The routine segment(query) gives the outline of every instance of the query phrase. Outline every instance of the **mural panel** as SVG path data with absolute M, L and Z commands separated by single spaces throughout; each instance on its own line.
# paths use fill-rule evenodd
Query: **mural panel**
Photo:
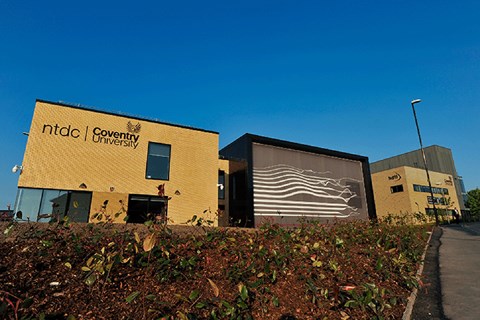
M 368 219 L 364 182 L 361 162 L 273 146 L 253 143 L 253 174 L 254 208 L 255 225 L 257 226 L 267 221 L 288 225 L 298 224 L 302 220 L 319 220 L 323 223 L 337 219 L 343 220 L 350 219 Z

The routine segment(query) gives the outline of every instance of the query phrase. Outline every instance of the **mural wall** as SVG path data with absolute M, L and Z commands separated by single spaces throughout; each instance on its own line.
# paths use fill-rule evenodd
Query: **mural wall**
M 300 220 L 319 220 L 323 223 L 336 220 L 361 219 L 368 219 L 368 210 L 361 162 L 301 151 L 254 143 L 253 148 L 253 191 L 255 226 L 268 221 L 288 225 L 298 224 Z

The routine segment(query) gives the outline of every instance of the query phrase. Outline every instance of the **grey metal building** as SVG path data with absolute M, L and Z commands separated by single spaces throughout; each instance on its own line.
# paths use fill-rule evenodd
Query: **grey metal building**
M 462 177 L 458 175 L 455 165 L 451 149 L 436 145 L 435 145 L 424 148 L 427 164 L 429 170 L 435 171 L 451 175 L 455 186 L 460 207 L 462 211 L 466 211 L 465 203 L 467 194 L 464 185 Z M 375 173 L 402 166 L 408 166 L 425 169 L 424 166 L 422 154 L 420 149 L 416 150 L 371 163 L 370 166 L 371 173 Z

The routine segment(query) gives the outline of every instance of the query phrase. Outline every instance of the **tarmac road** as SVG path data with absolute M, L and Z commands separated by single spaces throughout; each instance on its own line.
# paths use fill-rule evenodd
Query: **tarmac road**
M 442 284 L 443 307 L 445 315 L 450 319 L 456 320 L 471 319 L 480 319 L 480 223 L 457 225 L 451 225 L 447 227 L 442 227 L 444 232 L 441 238 L 440 255 L 440 277 Z
M 424 285 L 419 291 L 413 310 L 411 319 L 418 320 L 432 319 L 471 320 L 480 320 L 480 223 L 469 223 L 467 224 L 453 224 L 439 227 L 435 229 L 426 255 L 424 270 L 422 278 Z

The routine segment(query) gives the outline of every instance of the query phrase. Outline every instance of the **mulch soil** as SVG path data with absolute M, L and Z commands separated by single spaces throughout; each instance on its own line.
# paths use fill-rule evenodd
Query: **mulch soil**
M 8 234 L 2 232 L 10 225 L 6 223 L 0 225 L 0 318 L 13 319 L 342 319 L 401 319 L 410 293 L 415 283 L 415 275 L 430 226 L 388 226 L 359 222 L 331 226 L 309 225 L 294 229 L 285 229 L 272 225 L 253 230 L 210 228 L 200 226 L 180 227 L 101 225 L 75 225 L 22 223 L 14 225 Z

